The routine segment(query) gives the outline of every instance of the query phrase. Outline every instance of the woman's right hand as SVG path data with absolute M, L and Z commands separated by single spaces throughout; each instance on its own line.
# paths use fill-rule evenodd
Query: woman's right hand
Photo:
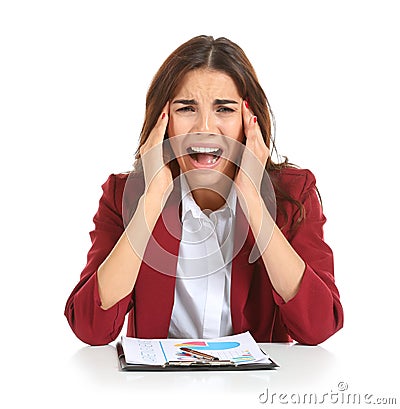
M 145 180 L 145 190 L 146 194 L 157 195 L 161 194 L 164 199 L 169 196 L 173 186 L 172 181 L 172 174 L 169 165 L 164 163 L 163 154 L 164 145 L 163 142 L 168 123 L 169 101 L 164 107 L 159 117 L 157 122 L 146 141 L 140 148 L 140 154 Z
M 100 266 L 97 273 L 101 304 L 103 309 L 109 309 L 123 298 L 132 292 L 140 269 L 149 239 L 162 210 L 165 202 L 172 190 L 172 174 L 168 165 L 164 165 L 163 154 L 163 141 L 168 122 L 168 110 L 169 104 L 166 104 L 147 140 L 140 148 L 140 153 L 145 180 L 145 193 L 139 201 L 135 212 L 124 232 L 108 256 Z

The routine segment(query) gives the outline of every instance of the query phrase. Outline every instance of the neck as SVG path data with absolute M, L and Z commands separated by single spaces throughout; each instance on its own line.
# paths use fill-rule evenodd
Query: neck
M 229 194 L 229 191 L 221 193 L 208 189 L 197 189 L 192 191 L 192 194 L 194 199 L 202 211 L 207 209 L 213 211 L 217 210 L 223 206 L 226 202 L 227 195 Z

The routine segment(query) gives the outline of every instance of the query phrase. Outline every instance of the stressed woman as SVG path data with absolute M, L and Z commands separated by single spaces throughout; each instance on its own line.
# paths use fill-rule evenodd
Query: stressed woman
M 343 313 L 333 274 L 333 255 L 323 236 L 324 217 L 312 172 L 281 163 L 274 163 L 270 157 L 272 113 L 253 68 L 241 48 L 227 39 L 198 36 L 183 44 L 168 57 L 155 76 L 147 94 L 145 118 L 133 171 L 128 174 L 111 175 L 103 186 L 103 194 L 94 220 L 95 228 L 91 233 L 92 244 L 86 266 L 66 305 L 65 314 L 72 329 L 81 340 L 92 345 L 106 344 L 116 339 L 129 312 L 127 335 L 145 338 L 211 338 L 249 331 L 258 342 L 288 341 L 292 339 L 305 344 L 318 344 L 342 328 Z

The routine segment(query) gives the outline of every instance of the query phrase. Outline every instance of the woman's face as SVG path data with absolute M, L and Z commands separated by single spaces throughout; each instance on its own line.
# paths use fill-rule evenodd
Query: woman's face
M 169 139 L 184 134 L 193 134 L 189 137 L 175 138 L 181 146 L 180 154 L 176 154 L 178 162 L 182 171 L 201 170 L 203 175 L 209 175 L 211 170 L 218 171 L 213 174 L 221 173 L 233 179 L 235 174 L 235 164 L 225 158 L 232 158 L 239 142 L 243 142 L 242 99 L 239 94 L 235 84 L 231 77 L 220 71 L 205 69 L 196 69 L 186 74 L 170 103 L 168 131 Z M 170 139 L 175 152 L 173 139 Z

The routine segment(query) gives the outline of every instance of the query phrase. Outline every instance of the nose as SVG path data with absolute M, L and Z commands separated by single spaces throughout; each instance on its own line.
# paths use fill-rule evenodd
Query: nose
M 195 122 L 191 131 L 192 132 L 215 132 L 217 131 L 216 122 L 213 113 L 209 111 L 205 111 L 207 112 L 198 112 L 198 114 Z

